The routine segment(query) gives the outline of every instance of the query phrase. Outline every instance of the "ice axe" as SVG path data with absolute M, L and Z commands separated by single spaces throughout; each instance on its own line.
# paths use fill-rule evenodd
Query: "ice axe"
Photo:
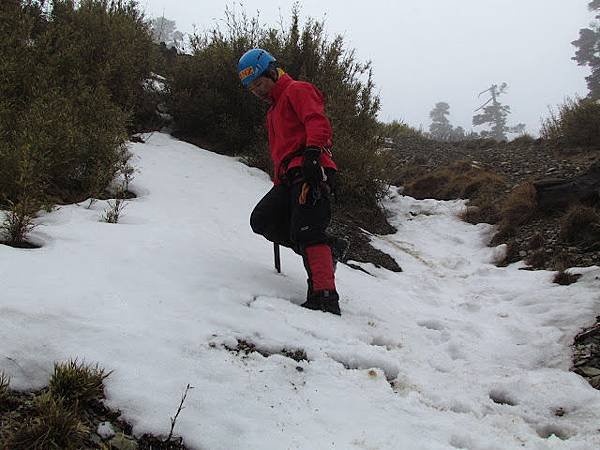
M 280 252 L 280 248 L 279 244 L 275 243 L 274 244 L 274 262 L 275 268 L 277 271 L 277 273 L 281 273 L 281 267 Z

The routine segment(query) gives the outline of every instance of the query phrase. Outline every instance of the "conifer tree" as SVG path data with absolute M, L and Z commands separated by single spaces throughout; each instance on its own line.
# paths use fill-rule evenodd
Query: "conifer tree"
M 481 111 L 481 113 L 473 116 L 473 126 L 490 125 L 490 131 L 483 130 L 480 134 L 483 137 L 488 137 L 500 141 L 507 141 L 506 133 L 523 133 L 526 125 L 521 123 L 515 126 L 507 126 L 507 117 L 510 113 L 510 107 L 501 103 L 498 99 L 501 95 L 505 94 L 508 86 L 506 82 L 500 85 L 494 84 L 489 88 L 481 92 L 478 96 L 489 92 L 490 98 L 474 112 Z
M 432 121 L 429 128 L 430 133 L 432 138 L 438 140 L 448 140 L 452 137 L 453 128 L 447 116 L 450 114 L 450 107 L 448 103 L 444 102 L 438 102 L 429 114 Z
M 163 16 L 152 19 L 150 23 L 152 39 L 156 44 L 165 43 L 166 47 L 180 49 L 182 45 L 184 37 L 183 33 L 177 30 L 176 29 L 176 22 L 168 19 Z
M 600 99 L 600 5 L 600 0 L 594 0 L 588 3 L 588 10 L 596 12 L 595 21 L 591 23 L 589 28 L 580 29 L 579 38 L 571 43 L 577 48 L 575 55 L 572 59 L 576 61 L 581 66 L 588 66 L 591 70 L 591 74 L 586 77 L 587 84 L 589 91 L 589 96 L 593 99 Z

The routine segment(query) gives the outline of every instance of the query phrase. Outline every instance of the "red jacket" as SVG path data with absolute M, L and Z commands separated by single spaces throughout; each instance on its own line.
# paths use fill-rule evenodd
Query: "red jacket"
M 301 166 L 302 162 L 302 156 L 297 156 L 291 159 L 285 168 L 286 158 L 305 147 L 313 146 L 326 150 L 322 152 L 320 162 L 323 167 L 337 169 L 336 165 L 332 160 L 330 151 L 332 144 L 332 131 L 330 123 L 324 112 L 324 98 L 321 92 L 313 85 L 307 82 L 293 80 L 288 74 L 282 74 L 275 84 L 270 93 L 273 102 L 267 113 L 267 127 L 271 157 L 274 164 L 274 184 L 280 184 L 282 175 L 290 168 Z

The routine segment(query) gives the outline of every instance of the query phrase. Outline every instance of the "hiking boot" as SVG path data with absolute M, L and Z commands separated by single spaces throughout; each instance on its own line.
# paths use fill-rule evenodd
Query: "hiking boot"
M 305 302 L 299 306 L 312 310 L 321 310 L 321 299 L 313 295 L 307 298 L 306 302 Z
M 345 258 L 349 247 L 349 242 L 342 238 L 334 237 L 330 245 L 331 250 L 334 269 L 334 274 L 337 267 L 337 263 Z
M 341 316 L 341 312 L 339 306 L 339 295 L 334 289 L 333 291 L 327 290 L 323 290 L 309 294 L 306 302 L 300 305 L 305 308 L 313 310 L 319 310 L 336 315 Z

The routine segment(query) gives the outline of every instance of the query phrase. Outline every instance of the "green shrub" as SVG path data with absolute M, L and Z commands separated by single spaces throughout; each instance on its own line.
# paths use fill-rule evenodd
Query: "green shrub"
M 34 229 L 32 206 L 25 201 L 16 204 L 12 204 L 4 219 L 0 224 L 0 242 L 4 242 L 9 245 L 15 247 L 23 247 L 26 242 L 27 235 Z
M 135 1 L 129 0 L 53 0 L 47 31 L 39 36 L 39 45 L 46 50 L 47 59 L 45 68 L 49 76 L 56 79 L 62 86 L 104 86 L 110 94 L 110 100 L 123 110 L 135 116 L 145 97 L 143 82 L 150 76 L 156 50 L 151 38 L 149 26 Z
M 525 145 L 531 145 L 535 143 L 536 139 L 531 135 L 527 133 L 525 133 L 515 138 L 511 141 L 512 144 Z
M 379 123 L 379 137 L 382 139 L 389 139 L 395 144 L 402 140 L 409 139 L 417 139 L 428 140 L 421 130 L 418 130 L 401 121 L 394 120 L 389 123 Z
M 56 363 L 54 367 L 54 372 L 50 379 L 49 386 L 49 391 L 52 396 L 57 399 L 61 399 L 67 405 L 76 405 L 85 406 L 96 400 L 104 399 L 104 387 L 103 382 L 111 374 L 106 372 L 98 366 L 90 366 L 76 360 L 72 360 L 66 363 Z
M 56 449 L 73 450 L 81 448 L 86 437 L 89 433 L 89 429 L 82 423 L 73 410 L 65 405 L 62 399 L 54 397 L 48 393 L 37 396 L 34 402 L 34 411 L 32 415 L 27 417 L 18 430 L 8 439 L 7 448 L 14 450 L 29 450 Z
M 282 30 L 261 27 L 258 19 L 226 9 L 225 30 L 216 28 L 203 35 L 197 35 L 192 38 L 193 55 L 179 57 L 170 85 L 169 110 L 174 117 L 175 135 L 195 141 L 205 142 L 211 148 L 229 154 L 242 155 L 257 165 L 265 165 L 266 136 L 264 129 L 266 105 L 242 88 L 236 69 L 238 60 L 245 51 L 253 47 L 262 47 L 273 53 L 284 70 L 294 78 L 314 83 L 326 96 L 326 110 L 332 124 L 334 135 L 334 157 L 340 168 L 338 177 L 342 202 L 350 204 L 375 205 L 384 194 L 389 183 L 388 165 L 377 153 L 379 127 L 376 120 L 379 104 L 372 78 L 370 65 L 357 62 L 353 51 L 346 49 L 343 36 L 327 37 L 323 23 L 309 19 L 301 26 L 297 7 L 292 12 L 290 25 Z
M 558 112 L 550 111 L 550 117 L 543 121 L 541 132 L 541 136 L 557 146 L 578 147 L 596 147 L 600 146 L 600 105 L 597 101 L 588 98 L 582 99 L 568 99 L 558 108 Z
M 50 201 L 76 201 L 102 192 L 115 175 L 127 128 L 131 129 L 140 114 L 140 102 L 144 101 L 143 80 L 149 75 L 153 49 L 146 25 L 133 1 L 83 0 L 77 4 L 71 0 L 56 0 L 45 2 L 49 12 L 43 14 L 39 1 L 5 2 L 0 10 L 0 33 L 5 36 L 0 43 L 0 169 L 0 206 L 21 202 L 32 198 L 41 204 Z

